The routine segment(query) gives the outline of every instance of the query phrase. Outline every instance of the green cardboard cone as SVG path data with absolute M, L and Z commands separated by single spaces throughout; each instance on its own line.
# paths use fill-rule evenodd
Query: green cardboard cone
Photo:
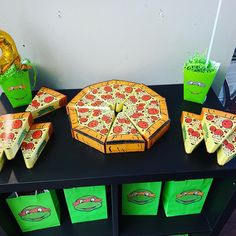
M 163 201 L 165 213 L 167 217 L 201 213 L 204 203 L 213 180 L 211 177 L 207 179 L 199 179 L 179 181 L 169 181 L 164 185 Z
M 220 66 L 220 63 L 217 63 L 213 61 L 210 61 L 206 67 L 206 61 L 205 57 L 197 54 L 192 58 L 185 63 L 183 72 L 184 74 L 184 100 L 185 100 L 198 103 L 203 104 L 206 98 L 208 92 L 213 82 L 218 70 Z
M 106 190 L 105 186 L 93 186 L 89 187 L 81 187 L 66 189 L 64 189 L 64 192 L 68 209 L 72 223 L 91 221 L 105 219 L 107 219 L 107 209 L 106 194 Z
M 16 65 L 14 63 L 4 74 L 0 75 L 0 85 L 5 93 L 13 108 L 19 107 L 22 106 L 27 105 L 31 102 L 32 98 L 32 94 L 31 90 L 32 88 L 33 89 L 36 83 L 36 71 L 35 67 L 31 64 L 29 60 L 25 60 L 25 61 L 21 63 L 24 64 L 32 66 L 34 73 L 33 80 L 34 78 L 34 83 L 31 89 L 29 72 L 28 70 L 23 70 L 17 69 Z
M 52 227 L 60 225 L 60 212 L 59 203 L 56 194 L 55 190 L 46 191 L 38 194 L 21 196 L 18 197 L 14 194 L 11 195 L 6 199 L 7 203 L 11 210 L 22 231 L 22 232 L 26 232 L 41 229 Z
M 161 182 L 148 182 L 146 183 L 141 183 L 123 184 L 122 187 L 122 214 L 125 215 L 157 215 L 157 212 L 159 203 L 161 188 Z

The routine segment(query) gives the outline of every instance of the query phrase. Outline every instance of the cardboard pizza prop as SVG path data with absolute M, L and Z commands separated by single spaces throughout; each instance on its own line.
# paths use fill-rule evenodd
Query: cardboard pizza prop
M 58 92 L 48 88 L 42 87 L 37 93 L 35 97 L 34 97 L 32 101 L 26 109 L 26 111 L 31 112 L 34 119 L 41 116 L 51 112 L 61 107 L 66 105 L 67 101 L 67 97 L 64 95 Z
M 201 116 L 202 116 L 202 125 L 204 138 L 206 146 L 208 152 L 211 153 L 215 152 L 218 148 L 223 142 L 223 141 L 227 139 L 234 130 L 236 127 L 236 115 L 229 113 L 217 110 L 207 108 L 203 108 Z
M 4 160 L 4 155 L 9 160 L 13 159 L 15 156 L 20 146 L 28 132 L 33 122 L 33 120 L 32 116 L 30 112 L 22 112 L 24 113 L 7 114 L 0 116 L 0 166 L 3 164 Z
M 229 137 L 224 140 L 222 145 L 220 147 L 217 152 L 217 161 L 219 165 L 224 165 L 235 157 L 236 153 L 236 130 L 234 130 L 234 131 Z
M 76 139 L 104 153 L 131 152 L 144 151 L 145 147 L 150 148 L 155 142 L 159 138 L 168 130 L 170 123 L 167 107 L 165 99 L 145 85 L 126 81 L 114 80 L 94 84 L 80 91 L 71 101 L 67 106 L 67 111 L 71 125 L 72 136 Z
M 49 121 L 48 123 L 43 123 L 33 124 L 30 129 L 27 135 L 21 145 L 21 148 L 25 163 L 27 168 L 29 169 L 33 167 L 47 143 L 53 131 L 52 125 Z
M 181 123 L 183 136 L 185 151 L 188 154 L 192 153 L 193 150 L 200 144 L 203 139 L 203 135 L 201 121 L 201 115 L 199 115 L 192 113 L 184 111 L 182 113 L 181 119 Z

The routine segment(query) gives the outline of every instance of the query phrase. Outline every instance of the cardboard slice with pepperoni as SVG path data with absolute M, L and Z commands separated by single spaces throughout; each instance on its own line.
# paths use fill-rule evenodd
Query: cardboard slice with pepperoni
M 224 165 L 234 158 L 236 155 L 236 130 L 234 130 L 232 134 L 227 138 L 223 141 L 223 143 L 220 147 L 217 152 L 217 160 L 218 164 L 223 166 Z
M 27 134 L 33 122 L 33 120 L 32 116 L 30 112 L 22 112 L 24 113 L 20 113 L 8 114 L 0 116 L 0 147 L 2 155 L 3 157 L 3 152 L 9 161 L 10 160 L 14 158 L 23 140 Z
M 164 98 L 158 95 L 146 93 L 143 89 L 137 88 L 139 92 L 137 96 L 132 95 L 124 104 L 124 111 L 135 126 L 145 139 L 147 142 L 147 148 L 150 148 L 155 142 L 158 139 L 169 129 L 170 122 L 167 108 L 166 103 Z
M 26 166 L 28 169 L 33 168 L 34 165 L 38 159 L 41 153 L 45 147 L 53 131 L 52 124 L 53 123 L 48 122 L 47 123 L 43 123 L 33 124 L 30 129 L 27 135 L 21 145 L 21 148 L 24 159 Z
M 61 107 L 66 105 L 67 101 L 67 97 L 64 95 L 54 90 L 48 88 L 42 87 L 38 92 L 29 105 L 25 110 L 31 112 L 34 119 L 38 117 L 42 116 L 55 110 L 60 108 Z
M 225 139 L 227 139 L 234 130 L 236 127 L 236 115 L 229 113 L 217 110 L 207 108 L 203 108 L 201 116 L 202 116 L 202 123 L 204 139 L 206 144 L 207 152 L 211 153 L 215 152 Z
M 201 122 L 201 115 L 199 115 L 192 113 L 183 111 L 182 114 L 181 119 L 181 123 L 183 136 L 185 151 L 188 154 L 192 153 L 193 150 L 200 144 L 203 139 L 203 134 Z
M 145 149 L 145 141 L 142 137 L 142 136 L 124 112 L 120 112 L 116 117 L 116 118 L 112 126 L 106 141 L 106 153 L 128 152 L 135 152 L 144 151 Z

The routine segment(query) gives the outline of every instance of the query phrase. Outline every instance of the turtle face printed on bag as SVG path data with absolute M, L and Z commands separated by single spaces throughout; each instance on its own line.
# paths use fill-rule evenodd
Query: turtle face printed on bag
M 136 204 L 143 205 L 151 202 L 154 201 L 154 200 L 156 196 L 154 193 L 148 190 L 136 190 L 132 192 L 128 195 L 128 201 Z
M 198 190 L 192 190 L 190 191 L 186 191 L 181 193 L 177 195 L 176 196 L 176 200 L 178 203 L 185 204 L 191 204 L 197 202 L 201 200 L 204 194 L 202 191 Z
M 186 87 L 187 86 L 190 93 L 194 95 L 196 95 L 200 94 L 205 90 L 203 89 L 207 86 L 202 82 L 198 81 L 189 81 L 186 83 Z
M 51 210 L 52 209 L 43 207 L 41 206 L 33 205 L 31 206 L 25 207 L 19 214 L 22 220 L 34 222 L 37 222 L 42 220 L 50 216 L 51 214 Z
M 89 212 L 97 209 L 101 207 L 102 205 L 102 199 L 95 196 L 83 196 L 78 199 L 73 203 L 74 209 L 80 211 Z

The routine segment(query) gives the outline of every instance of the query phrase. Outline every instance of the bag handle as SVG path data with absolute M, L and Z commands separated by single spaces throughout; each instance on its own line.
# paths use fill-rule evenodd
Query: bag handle
M 24 64 L 32 67 L 34 75 L 33 78 L 33 82 L 32 91 L 34 89 L 37 81 L 37 71 L 35 66 L 31 63 L 29 59 L 24 59 L 22 62 L 22 64 Z

